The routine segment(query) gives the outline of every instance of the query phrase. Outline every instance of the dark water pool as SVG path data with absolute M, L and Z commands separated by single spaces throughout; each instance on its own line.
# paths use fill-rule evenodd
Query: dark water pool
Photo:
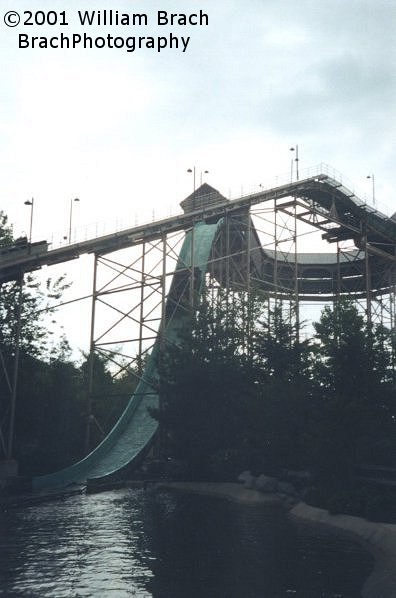
M 373 564 L 370 556 L 348 540 L 289 522 L 280 508 L 265 506 L 245 506 L 219 499 L 199 496 L 125 489 L 86 496 L 78 496 L 27 508 L 16 508 L 0 513 L 0 596 L 65 597 L 138 597 L 169 598 L 354 598 L 360 596 L 360 589 Z

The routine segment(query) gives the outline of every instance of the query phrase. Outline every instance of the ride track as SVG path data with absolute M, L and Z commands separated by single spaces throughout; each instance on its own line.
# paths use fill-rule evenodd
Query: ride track
M 340 183 L 325 174 L 313 177 L 229 201 L 208 185 L 204 185 L 182 202 L 185 214 L 104 237 L 33 255 L 0 257 L 0 282 L 21 277 L 24 272 L 75 258 L 84 253 L 104 254 L 141 243 L 143 239 L 154 239 L 174 231 L 189 229 L 186 233 L 166 301 L 164 314 L 153 349 L 147 360 L 144 373 L 135 392 L 117 423 L 100 444 L 82 460 L 58 472 L 32 478 L 33 490 L 54 489 L 88 482 L 108 482 L 118 479 L 137 466 L 154 442 L 158 426 L 148 410 L 159 406 L 157 361 L 161 350 L 165 350 L 168 343 L 180 342 L 192 296 L 199 297 L 204 292 L 206 275 L 210 274 L 220 285 L 237 290 L 255 287 L 274 297 L 322 301 L 341 296 L 366 297 L 369 318 L 371 298 L 391 292 L 395 285 L 396 222 L 363 203 Z M 249 210 L 257 204 L 272 205 L 274 211 L 305 223 L 322 231 L 322 238 L 329 242 L 353 241 L 354 250 L 342 253 L 282 253 L 276 240 L 272 249 L 264 247 Z

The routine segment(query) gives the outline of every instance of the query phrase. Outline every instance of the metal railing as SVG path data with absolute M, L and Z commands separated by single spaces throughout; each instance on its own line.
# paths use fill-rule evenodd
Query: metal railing
M 149 224 L 153 222 L 181 214 L 181 209 L 177 206 L 160 207 L 156 206 L 141 209 L 132 215 L 119 217 L 90 223 L 72 228 L 70 240 L 64 230 L 51 232 L 47 235 L 40 233 L 40 238 L 46 238 L 52 249 L 63 247 L 129 229 L 138 226 Z M 354 200 L 361 205 L 365 205 L 370 209 L 376 210 L 389 217 L 391 216 L 391 210 L 380 202 L 376 201 L 374 207 L 371 195 L 361 191 L 339 171 L 323 162 L 311 167 L 300 169 L 299 180 L 310 178 L 323 174 L 341 183 L 348 194 L 354 194 Z M 264 178 L 261 183 L 247 188 L 242 186 L 238 193 L 229 192 L 228 199 L 233 200 L 266 190 L 296 182 L 295 174 L 292 181 L 290 170 L 271 177 Z

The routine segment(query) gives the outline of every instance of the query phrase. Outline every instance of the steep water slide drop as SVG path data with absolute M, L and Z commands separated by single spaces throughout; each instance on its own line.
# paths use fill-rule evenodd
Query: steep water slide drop
M 85 484 L 89 480 L 106 482 L 121 476 L 127 469 L 131 470 L 147 452 L 154 441 L 158 426 L 157 421 L 150 416 L 149 409 L 158 407 L 159 397 L 156 389 L 158 380 L 157 361 L 160 348 L 160 331 L 149 358 L 141 381 L 120 418 L 111 431 L 93 451 L 80 461 L 57 472 L 33 478 L 32 483 L 33 490 L 51 490 L 73 485 Z M 186 235 L 181 249 L 166 305 L 166 324 L 162 346 L 166 347 L 167 343 L 177 343 L 183 329 L 186 311 L 179 303 L 188 283 L 192 254 L 194 258 L 194 267 L 197 291 L 202 293 L 204 281 L 213 242 L 222 223 L 221 219 L 217 224 L 197 223 Z M 192 242 L 195 246 L 192 253 Z

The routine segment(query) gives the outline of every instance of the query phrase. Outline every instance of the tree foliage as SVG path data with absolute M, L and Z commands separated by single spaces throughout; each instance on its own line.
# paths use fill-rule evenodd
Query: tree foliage
M 215 305 L 206 299 L 199 308 L 182 346 L 168 350 L 161 363 L 161 408 L 155 415 L 161 423 L 167 453 L 187 462 L 191 475 L 214 476 L 214 464 L 220 465 L 216 473 L 235 473 L 243 467 L 260 471 L 274 472 L 284 468 L 309 469 L 321 484 L 325 478 L 330 486 L 347 479 L 358 464 L 371 462 L 395 464 L 395 393 L 392 375 L 392 341 L 390 332 L 382 326 L 368 325 L 355 306 L 345 301 L 324 309 L 320 319 L 315 325 L 315 339 L 299 341 L 293 324 L 280 304 L 268 307 L 268 301 L 241 295 L 228 297 L 219 293 Z
M 22 280 L 12 281 L 0 284 L 0 347 L 6 354 L 13 351 L 16 343 L 17 329 L 20 309 L 21 324 L 20 347 L 29 354 L 38 357 L 50 358 L 52 346 L 51 339 L 52 333 L 49 329 L 49 323 L 54 324 L 53 311 L 53 304 L 60 299 L 64 291 L 70 286 L 64 275 L 54 279 L 50 277 L 43 282 L 39 281 L 33 274 L 27 273 Z M 0 247 L 8 247 L 15 242 L 12 229 L 5 214 L 0 211 Z
M 166 449 L 173 457 L 186 460 L 193 475 L 208 476 L 222 467 L 230 473 L 244 467 L 274 467 L 287 458 L 295 463 L 298 458 L 295 444 L 291 449 L 290 438 L 294 436 L 298 445 L 302 444 L 303 429 L 299 397 L 309 395 L 310 381 L 307 364 L 309 347 L 307 342 L 300 343 L 291 339 L 291 324 L 286 319 L 280 306 L 269 312 L 262 298 L 240 294 L 229 297 L 220 291 L 215 302 L 205 298 L 188 330 L 188 334 L 181 346 L 168 349 L 161 362 L 161 409 L 155 413 L 165 431 Z M 295 418 L 290 417 L 292 410 Z
M 88 366 L 86 359 L 80 366 L 72 362 L 70 346 L 65 336 L 53 335 L 50 328 L 55 324 L 53 307 L 61 298 L 68 285 L 64 276 L 55 279 L 49 278 L 43 282 L 33 275 L 26 273 L 22 281 L 13 281 L 0 285 L 0 453 L 4 456 L 9 433 L 9 418 L 14 369 L 19 315 L 21 324 L 19 342 L 19 371 L 17 389 L 17 402 L 13 456 L 19 461 L 21 474 L 29 475 L 43 473 L 61 468 L 82 457 L 84 453 L 84 434 L 87 420 Z M 92 441 L 97 444 L 110 429 L 118 418 L 130 396 L 133 385 L 129 371 L 114 379 L 104 358 L 95 355 L 94 370 L 93 406 L 96 424 L 92 431 Z M 0 247 L 8 247 L 14 244 L 13 232 L 4 213 L 0 212 Z
M 317 463 L 324 476 L 349 477 L 351 472 L 358 464 L 371 463 L 395 464 L 395 406 L 395 390 L 393 382 L 392 361 L 392 345 L 391 332 L 381 325 L 369 325 L 354 305 L 346 301 L 340 301 L 331 309 L 327 306 L 323 311 L 320 319 L 314 326 L 318 343 L 316 347 L 313 370 L 316 383 L 323 391 L 322 412 L 318 424 L 318 433 L 315 456 L 322 463 Z
M 209 300 L 202 304 L 195 318 L 186 326 L 187 334 L 181 346 L 170 346 L 162 356 L 160 364 L 160 389 L 161 403 L 160 410 L 154 413 L 166 430 L 166 451 L 177 458 L 187 460 L 193 475 L 200 477 L 210 468 L 211 459 L 220 453 L 234 453 L 243 442 L 244 434 L 243 424 L 246 420 L 247 399 L 255 393 L 254 383 L 248 365 L 247 351 L 242 350 L 246 341 L 241 318 L 242 302 L 238 299 L 232 303 L 210 305 Z M 228 384 L 224 385 L 226 379 Z
M 65 358 L 57 358 L 47 362 L 23 353 L 21 366 L 16 427 L 15 453 L 20 463 L 21 472 L 30 475 L 36 475 L 58 470 L 82 458 L 85 454 L 85 436 L 88 412 L 88 381 L 89 357 L 80 366 Z M 132 393 L 131 373 L 127 371 L 121 376 L 114 379 L 110 370 L 108 360 L 101 356 L 95 354 L 94 363 L 94 385 L 92 399 L 91 449 L 97 445 L 111 429 L 121 414 Z

